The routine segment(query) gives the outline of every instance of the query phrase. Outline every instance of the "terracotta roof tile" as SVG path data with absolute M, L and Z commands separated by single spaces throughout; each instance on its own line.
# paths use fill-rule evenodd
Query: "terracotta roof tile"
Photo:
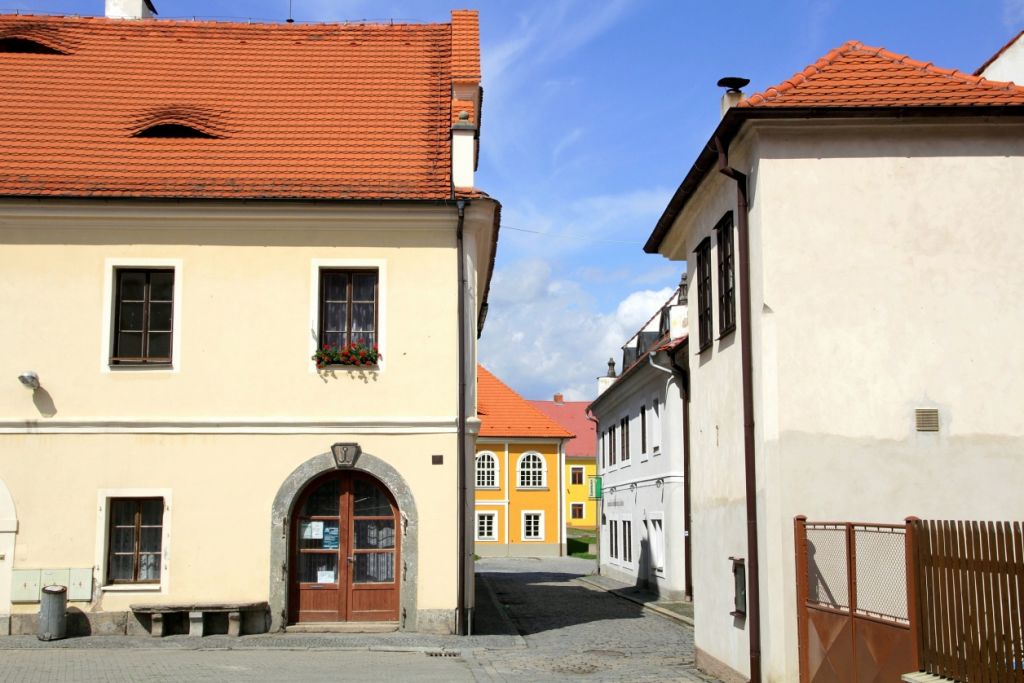
M 450 168 L 451 87 L 454 68 L 467 77 L 480 71 L 475 12 L 455 12 L 452 24 L 339 25 L 260 24 L 0 15 L 0 36 L 32 39 L 64 54 L 0 53 L 0 150 L 0 195 L 144 197 L 355 199 L 445 199 L 451 197 Z M 149 124 L 164 122 L 191 125 L 213 138 L 140 138 L 133 135 Z
M 597 446 L 596 427 L 595 423 L 588 419 L 586 412 L 589 402 L 585 401 L 568 401 L 558 402 L 552 401 L 530 400 L 530 404 L 576 436 L 567 442 L 565 447 L 566 455 L 570 457 L 596 457 Z
M 573 434 L 545 415 L 482 366 L 477 365 L 477 412 L 482 423 L 479 435 L 489 437 L 535 437 L 572 438 Z
M 951 69 L 946 69 L 880 48 L 865 46 L 856 41 L 850 41 L 832 51 L 786 81 L 748 98 L 736 106 L 748 108 L 783 107 L 880 107 L 976 105 L 982 106 L 1024 105 L 1024 88 L 1008 83 L 992 81 Z

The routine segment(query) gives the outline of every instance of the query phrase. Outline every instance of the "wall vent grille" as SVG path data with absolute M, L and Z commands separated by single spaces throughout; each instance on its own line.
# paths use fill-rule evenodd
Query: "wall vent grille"
M 920 408 L 915 410 L 916 426 L 917 432 L 935 432 L 939 431 L 939 416 L 938 409 L 932 408 Z

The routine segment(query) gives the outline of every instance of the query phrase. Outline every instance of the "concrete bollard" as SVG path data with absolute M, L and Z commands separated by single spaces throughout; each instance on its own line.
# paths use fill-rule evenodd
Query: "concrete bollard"
M 66 627 L 67 587 L 58 585 L 43 587 L 40 605 L 38 635 L 39 640 L 46 641 L 58 640 L 66 637 Z

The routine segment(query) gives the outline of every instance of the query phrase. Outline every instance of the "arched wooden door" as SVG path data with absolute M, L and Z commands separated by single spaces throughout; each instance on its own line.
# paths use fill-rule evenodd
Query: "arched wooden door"
M 291 551 L 289 597 L 289 619 L 292 623 L 358 621 L 398 621 L 399 611 L 400 547 L 399 511 L 389 491 L 375 478 L 359 472 L 341 471 L 328 474 L 311 483 L 298 500 L 291 525 Z

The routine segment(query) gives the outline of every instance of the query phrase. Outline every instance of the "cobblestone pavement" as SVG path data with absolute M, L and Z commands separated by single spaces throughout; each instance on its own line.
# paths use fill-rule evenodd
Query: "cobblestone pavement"
M 713 681 L 698 672 L 693 663 L 693 633 L 689 628 L 643 610 L 641 606 L 579 583 L 575 578 L 593 571 L 594 562 L 572 558 L 525 559 L 483 559 L 477 563 L 477 574 L 489 583 L 526 641 L 526 649 L 476 651 L 466 658 L 478 681 L 564 681 L 568 679 L 592 681 Z
M 0 656 L 0 681 L 41 683 L 72 681 L 222 681 L 226 682 L 331 681 L 393 681 L 470 682 L 475 679 L 461 658 L 429 657 L 422 653 L 365 651 L 221 650 L 68 649 L 49 651 L 32 649 L 4 651 Z

